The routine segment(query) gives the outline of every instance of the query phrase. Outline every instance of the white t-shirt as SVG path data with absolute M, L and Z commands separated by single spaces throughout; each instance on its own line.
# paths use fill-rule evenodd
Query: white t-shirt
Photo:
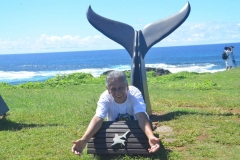
M 103 119 L 104 119 L 106 116 L 108 121 L 115 121 L 118 116 L 119 112 L 120 114 L 124 114 L 128 113 L 128 114 L 133 116 L 136 121 L 136 119 L 135 114 L 141 112 L 145 112 L 147 115 L 146 110 L 146 105 L 144 101 L 143 97 L 141 93 L 137 88 L 133 86 L 129 86 L 129 90 L 127 92 L 127 98 L 125 102 L 121 104 L 115 102 L 113 97 L 109 94 L 107 90 L 102 93 L 97 104 L 97 107 L 95 116 L 97 116 Z

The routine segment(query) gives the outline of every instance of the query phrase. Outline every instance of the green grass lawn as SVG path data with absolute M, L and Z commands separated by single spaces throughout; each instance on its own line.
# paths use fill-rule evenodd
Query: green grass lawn
M 153 121 L 159 121 L 159 126 L 168 126 L 173 128 L 173 133 L 166 135 L 162 135 L 156 132 L 162 139 L 161 144 L 161 149 L 156 153 L 148 157 L 134 156 L 120 156 L 110 157 L 113 159 L 192 159 L 230 159 L 236 160 L 240 158 L 240 67 L 229 71 L 218 72 L 213 74 L 207 73 L 201 74 L 184 72 L 156 77 L 153 72 L 147 72 L 149 94 L 153 114 L 151 117 Z M 62 77 L 58 76 L 45 82 L 28 83 L 16 86 L 12 86 L 4 83 L 0 83 L 0 94 L 10 109 L 6 118 L 0 120 L 0 159 L 6 160 L 11 159 L 17 160 L 40 159 L 107 159 L 107 157 L 100 157 L 86 154 L 86 150 L 84 150 L 84 155 L 80 158 L 71 153 L 72 142 L 80 137 L 85 131 L 88 124 L 95 112 L 97 102 L 100 95 L 105 89 L 104 76 L 99 78 L 95 78 L 85 74 L 70 74 L 72 75 Z M 165 141 L 173 138 L 172 142 Z

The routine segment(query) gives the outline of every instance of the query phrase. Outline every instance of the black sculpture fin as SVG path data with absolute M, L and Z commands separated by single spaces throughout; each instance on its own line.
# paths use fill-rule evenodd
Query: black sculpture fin
M 182 24 L 187 18 L 190 12 L 191 8 L 189 2 L 187 2 L 183 8 L 177 13 L 169 17 L 162 20 L 157 21 L 153 23 L 146 25 L 142 31 L 142 32 L 145 42 L 142 42 L 146 44 L 142 45 L 142 53 L 144 53 L 146 54 L 149 49 L 155 44 L 170 34 Z M 144 54 L 143 57 L 145 56 Z M 146 47 L 143 47 L 144 46 Z
M 123 46 L 129 53 L 131 57 L 132 57 L 134 46 L 135 31 L 134 30 L 130 25 L 109 19 L 108 19 L 97 14 L 91 9 L 91 7 L 90 5 L 87 11 L 87 18 L 91 25 L 95 27 L 98 30 L 109 38 Z

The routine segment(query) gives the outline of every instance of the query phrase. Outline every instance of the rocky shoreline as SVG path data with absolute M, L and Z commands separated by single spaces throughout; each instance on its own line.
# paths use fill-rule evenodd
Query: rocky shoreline
M 156 74 L 156 76 L 159 76 L 168 74 L 172 73 L 168 70 L 162 69 L 163 68 L 158 68 L 146 67 L 146 72 L 154 71 Z M 110 72 L 114 70 L 109 70 L 104 72 L 100 75 L 106 75 Z M 127 71 L 131 71 L 129 70 L 124 70 Z

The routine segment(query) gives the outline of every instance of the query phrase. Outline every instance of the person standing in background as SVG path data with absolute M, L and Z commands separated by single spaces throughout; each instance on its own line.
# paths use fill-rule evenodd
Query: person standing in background
M 229 49 L 231 53 L 230 55 L 232 59 L 232 61 L 234 65 L 234 67 L 236 67 L 235 56 L 234 58 L 233 50 L 234 46 L 230 46 Z
M 232 55 L 231 57 L 232 52 L 230 51 L 230 47 L 224 47 L 224 51 L 227 55 L 229 57 L 225 60 L 226 66 L 226 70 L 230 70 L 232 68 L 233 64 Z

